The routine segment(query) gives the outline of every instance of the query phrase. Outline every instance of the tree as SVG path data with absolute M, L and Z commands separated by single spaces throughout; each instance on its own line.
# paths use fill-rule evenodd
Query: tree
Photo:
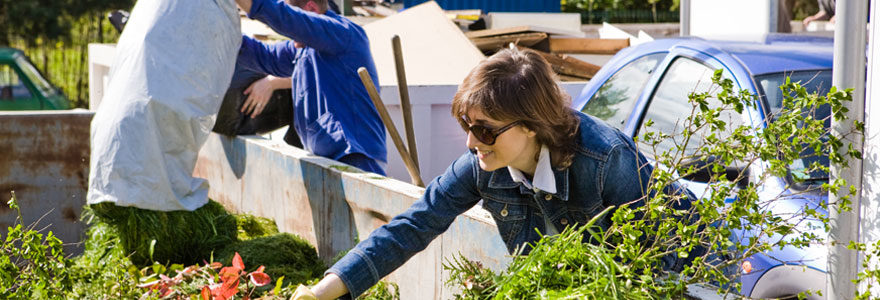
M 6 26 L 0 26 L 0 45 L 10 45 L 13 38 L 20 38 L 30 45 L 35 45 L 38 41 L 61 40 L 70 40 L 72 25 L 78 18 L 89 15 L 102 15 L 107 11 L 114 9 L 130 9 L 135 0 L 84 0 L 80 1 L 68 0 L 30 0 L 26 1 L 6 0 L 0 0 L 0 23 Z

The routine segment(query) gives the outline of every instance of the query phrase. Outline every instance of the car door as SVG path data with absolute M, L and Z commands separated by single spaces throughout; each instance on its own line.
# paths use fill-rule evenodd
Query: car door
M 723 69 L 723 78 L 734 79 L 730 69 L 718 60 L 701 52 L 688 49 L 679 49 L 670 54 L 661 64 L 662 70 L 648 83 L 641 100 L 634 107 L 630 122 L 625 127 L 625 132 L 636 138 L 649 131 L 661 132 L 672 136 L 655 145 L 639 142 L 638 147 L 650 160 L 656 161 L 655 157 L 666 151 L 677 151 L 676 145 L 684 145 L 680 156 L 689 157 L 695 153 L 700 141 L 692 139 L 685 145 L 685 137 L 681 134 L 687 117 L 691 115 L 695 108 L 689 101 L 688 94 L 703 92 L 719 88 L 714 86 L 711 79 L 716 69 Z M 749 122 L 749 114 L 738 114 L 732 111 L 725 111 L 720 118 L 728 124 L 728 128 L 734 128 Z M 705 189 L 706 183 L 684 180 L 683 184 L 699 197 Z M 712 109 L 722 104 L 716 99 L 709 98 L 709 103 Z M 734 80 L 734 89 L 742 89 L 740 83 Z M 698 137 L 709 132 L 702 131 L 692 136 Z M 653 124 L 646 128 L 648 119 Z
M 36 96 L 35 92 L 26 81 L 27 77 L 23 76 L 20 69 L 14 64 L 5 61 L 0 63 L 0 110 L 37 110 L 42 109 L 42 104 L 40 98 Z

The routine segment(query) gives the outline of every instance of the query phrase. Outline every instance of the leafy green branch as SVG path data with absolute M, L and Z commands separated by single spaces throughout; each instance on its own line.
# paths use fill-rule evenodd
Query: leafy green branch
M 551 298 L 612 298 L 625 299 L 681 297 L 690 284 L 714 284 L 722 294 L 740 293 L 742 273 L 752 271 L 740 268 L 750 256 L 789 247 L 802 249 L 824 244 L 829 229 L 827 211 L 831 209 L 848 209 L 848 202 L 832 205 L 818 201 L 804 201 L 800 207 L 789 208 L 792 199 L 817 197 L 842 190 L 854 196 L 856 189 L 842 180 L 827 180 L 831 164 L 846 167 L 850 159 L 860 159 L 862 155 L 846 142 L 860 134 L 864 124 L 854 123 L 854 131 L 837 136 L 830 132 L 830 121 L 845 122 L 845 101 L 851 101 L 851 90 L 832 89 L 826 95 L 810 94 L 802 84 L 788 80 L 780 88 L 784 96 L 780 108 L 766 112 L 769 121 L 754 125 L 741 121 L 760 117 L 764 112 L 758 105 L 760 98 L 745 91 L 735 91 L 732 80 L 723 78 L 720 70 L 714 74 L 709 90 L 690 93 L 691 113 L 678 121 L 673 133 L 654 130 L 652 120 L 646 120 L 637 141 L 654 166 L 642 206 L 623 205 L 611 215 L 612 224 L 604 231 L 592 235 L 594 243 L 583 243 L 580 236 L 588 226 L 543 239 L 535 244 L 529 257 L 516 256 L 506 270 L 497 274 L 461 257 L 444 265 L 451 275 L 446 284 L 460 287 L 462 299 Z M 671 257 L 690 262 L 677 273 L 667 271 Z M 677 188 L 683 179 L 690 181 L 687 186 L 695 195 L 695 200 Z M 805 263 L 770 257 L 784 263 Z M 880 271 L 866 275 L 880 278 Z

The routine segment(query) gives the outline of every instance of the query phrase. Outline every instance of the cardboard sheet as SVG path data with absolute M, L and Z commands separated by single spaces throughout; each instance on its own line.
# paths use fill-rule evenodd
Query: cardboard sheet
M 380 85 L 396 85 L 397 80 L 391 43 L 392 36 L 396 34 L 400 37 L 408 85 L 431 85 L 460 84 L 469 71 L 486 57 L 482 54 L 452 21 L 447 18 L 446 14 L 435 2 L 431 1 L 408 9 L 395 15 L 367 24 L 364 28 L 370 41 L 370 47 L 377 69 Z

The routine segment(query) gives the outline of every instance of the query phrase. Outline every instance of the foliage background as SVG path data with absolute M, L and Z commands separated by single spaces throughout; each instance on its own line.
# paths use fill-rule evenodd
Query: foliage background
M 106 18 L 109 12 L 119 9 L 130 11 L 134 4 L 135 0 L 30 0 L 24 1 L 0 0 L 0 29 L 0 46 L 12 47 L 21 49 L 53 84 L 61 88 L 70 101 L 73 107 L 88 108 L 88 60 L 87 49 L 89 43 L 114 43 L 119 35 Z
M 583 24 L 595 24 L 604 22 L 615 23 L 652 23 L 679 22 L 679 12 L 680 0 L 561 0 L 562 12 L 581 12 Z M 793 15 L 793 20 L 801 20 L 818 12 L 818 4 L 816 0 L 779 0 L 786 1 L 792 7 Z

